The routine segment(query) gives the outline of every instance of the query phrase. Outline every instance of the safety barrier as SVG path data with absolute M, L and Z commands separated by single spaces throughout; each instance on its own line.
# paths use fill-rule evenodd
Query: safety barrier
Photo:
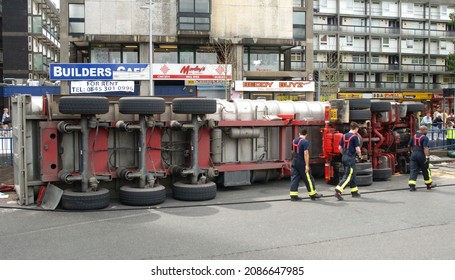
M 451 130 L 455 130 L 455 129 L 445 128 L 440 129 L 438 128 L 433 127 L 428 131 L 427 136 L 429 137 L 430 141 L 430 149 L 440 149 L 455 150 L 455 139 L 453 139 L 454 132 L 447 134 Z
M 12 133 L 11 128 L 7 128 L 9 129 L 0 129 L 0 166 L 9 166 L 13 165 L 13 148 Z

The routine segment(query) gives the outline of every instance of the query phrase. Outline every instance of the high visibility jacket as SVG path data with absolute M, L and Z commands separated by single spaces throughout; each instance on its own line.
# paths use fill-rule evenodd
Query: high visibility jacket
M 447 128 L 447 137 L 445 138 L 450 139 L 455 139 L 455 129 L 453 128 Z

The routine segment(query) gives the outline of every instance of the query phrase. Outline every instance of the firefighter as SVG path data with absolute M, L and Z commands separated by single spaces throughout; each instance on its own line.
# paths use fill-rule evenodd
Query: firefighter
M 435 187 L 432 183 L 431 171 L 429 167 L 429 139 L 426 135 L 429 129 L 425 126 L 420 126 L 418 133 L 411 137 L 408 147 L 408 153 L 411 153 L 410 160 L 410 177 L 408 183 L 411 191 L 416 191 L 416 182 L 419 171 L 421 171 L 426 185 L 428 190 L 430 190 Z
M 291 169 L 292 167 L 290 193 L 291 201 L 298 201 L 303 199 L 298 196 L 298 192 L 299 182 L 301 178 L 304 182 L 311 200 L 319 199 L 323 196 L 317 193 L 313 176 L 311 174 L 309 164 L 309 143 L 306 139 L 307 135 L 307 130 L 302 128 L 299 132 L 299 136 L 295 138 L 292 142 L 292 160 Z
M 342 194 L 346 186 L 350 185 L 350 189 L 352 197 L 360 197 L 358 187 L 356 181 L 356 170 L 355 166 L 356 160 L 356 154 L 359 158 L 361 156 L 360 143 L 358 136 L 359 125 L 355 122 L 350 122 L 350 131 L 342 136 L 339 143 L 339 148 L 342 153 L 342 161 L 344 169 L 344 175 L 335 189 L 335 197 L 339 200 L 343 200 Z
M 455 135 L 454 122 L 450 121 L 449 121 L 447 129 L 447 144 L 448 150 L 455 150 Z

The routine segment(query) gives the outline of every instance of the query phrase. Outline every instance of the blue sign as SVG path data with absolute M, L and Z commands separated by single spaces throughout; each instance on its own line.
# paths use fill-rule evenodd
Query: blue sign
M 147 68 L 148 64 L 142 63 L 135 64 L 131 63 L 127 64 L 101 64 L 79 63 L 51 63 L 50 66 L 50 80 L 67 80 L 71 81 L 78 80 L 113 80 L 113 75 L 114 71 L 131 72 L 141 72 Z

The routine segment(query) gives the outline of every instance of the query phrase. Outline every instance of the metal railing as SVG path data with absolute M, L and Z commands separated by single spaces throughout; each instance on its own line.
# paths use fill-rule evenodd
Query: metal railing
M 11 128 L 6 128 L 8 129 L 0 129 L 0 166 L 12 166 L 13 164 L 13 148 L 12 133 Z

